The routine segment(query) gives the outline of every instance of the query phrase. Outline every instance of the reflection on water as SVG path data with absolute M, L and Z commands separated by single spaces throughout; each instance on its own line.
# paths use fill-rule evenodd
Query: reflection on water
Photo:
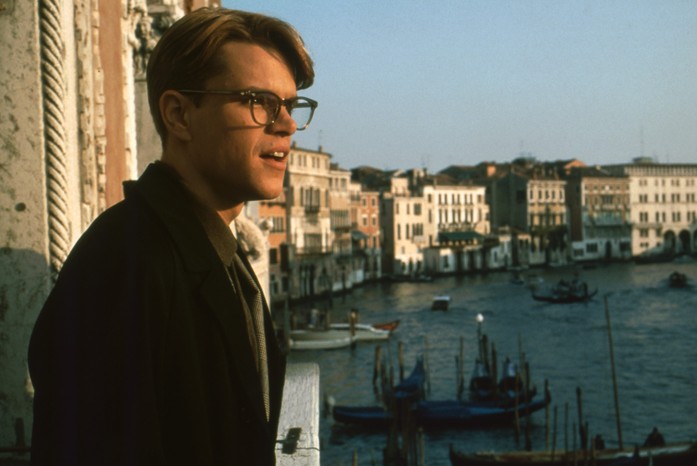
M 483 330 L 495 345 L 500 360 L 508 356 L 517 362 L 521 348 L 530 364 L 532 379 L 540 390 L 548 379 L 552 393 L 551 421 L 554 406 L 557 410 L 557 448 L 564 448 L 564 430 L 569 431 L 568 444 L 572 445 L 572 423 L 577 422 L 576 387 L 582 388 L 584 421 L 588 421 L 591 434 L 601 433 L 609 447 L 617 444 L 617 438 L 604 299 L 606 294 L 610 311 L 619 389 L 622 435 L 625 445 L 641 443 L 654 425 L 658 426 L 669 441 L 697 439 L 697 405 L 693 397 L 697 376 L 697 347 L 694 343 L 697 327 L 697 285 L 687 289 L 668 289 L 667 278 L 674 269 L 686 273 L 693 286 L 697 281 L 697 263 L 677 264 L 600 266 L 595 269 L 554 269 L 533 271 L 548 283 L 570 278 L 574 270 L 599 294 L 589 303 L 561 305 L 533 301 L 527 288 L 510 282 L 508 273 L 442 278 L 426 283 L 369 284 L 333 301 L 332 320 L 343 320 L 352 306 L 359 309 L 361 322 L 374 322 L 401 319 L 399 330 L 381 350 L 396 363 L 397 342 L 403 342 L 407 372 L 420 354 L 426 354 L 431 374 L 431 399 L 454 399 L 456 392 L 455 359 L 463 336 L 466 372 L 472 371 L 476 349 L 476 314 L 484 314 Z M 352 350 L 343 350 L 291 353 L 290 361 L 316 361 L 320 364 L 322 393 L 333 396 L 338 404 L 361 405 L 377 404 L 371 387 L 375 345 L 367 343 Z M 358 451 L 360 465 L 381 464 L 386 435 L 337 425 L 328 417 L 321 422 L 322 465 L 350 465 L 353 451 Z M 450 444 L 463 451 L 516 449 L 512 427 L 493 430 L 428 432 L 426 436 L 426 463 L 431 466 L 449 465 L 448 448 Z M 545 412 L 534 414 L 533 448 L 545 448 Z M 453 298 L 448 312 L 430 312 L 431 297 L 446 293 Z

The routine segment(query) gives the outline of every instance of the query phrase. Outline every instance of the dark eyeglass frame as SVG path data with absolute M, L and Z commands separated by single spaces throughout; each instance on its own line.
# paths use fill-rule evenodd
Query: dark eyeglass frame
M 202 90 L 180 89 L 176 91 L 185 94 L 204 94 L 223 95 L 233 98 L 238 101 L 248 101 L 250 113 L 255 123 L 261 126 L 269 126 L 275 123 L 280 113 L 281 107 L 284 106 L 292 118 L 294 108 L 309 108 L 310 112 L 307 121 L 302 127 L 298 125 L 297 130 L 301 131 L 307 128 L 312 120 L 315 110 L 318 106 L 318 102 L 312 99 L 306 97 L 298 96 L 287 99 L 282 98 L 276 94 L 270 91 L 249 89 L 239 90 Z M 261 96 L 268 96 L 273 98 L 278 101 L 278 104 L 273 110 L 272 118 L 267 122 L 260 122 L 255 115 L 254 105 L 259 103 L 255 100 Z

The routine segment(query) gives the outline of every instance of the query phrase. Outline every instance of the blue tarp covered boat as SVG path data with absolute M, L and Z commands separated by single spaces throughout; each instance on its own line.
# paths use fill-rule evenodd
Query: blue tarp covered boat
M 405 398 L 414 397 L 415 399 L 419 399 L 423 398 L 424 387 L 427 375 L 424 364 L 423 358 L 419 358 L 415 366 L 410 375 L 397 385 L 394 390 L 394 396 L 397 398 Z
M 479 428 L 503 424 L 514 420 L 516 413 L 516 406 L 510 406 L 500 407 L 468 401 L 447 400 L 443 401 L 420 401 L 412 405 L 408 411 L 418 425 L 433 428 Z M 333 410 L 334 419 L 338 422 L 360 425 L 366 427 L 388 427 L 393 418 L 393 414 L 380 406 L 362 407 L 335 406 Z M 520 404 L 517 408 L 519 417 L 540 410 L 549 404 L 550 399 L 543 399 Z
M 518 387 L 521 391 L 517 392 L 514 386 L 520 383 L 517 367 L 507 359 L 504 365 L 503 375 L 497 391 L 493 386 L 474 383 L 480 380 L 490 382 L 489 370 L 478 359 L 471 381 L 471 397 L 469 401 L 452 400 L 434 401 L 424 399 L 424 387 L 427 376 L 423 360 L 419 358 L 411 374 L 394 388 L 392 394 L 395 400 L 395 411 L 405 418 L 413 419 L 417 424 L 433 428 L 441 427 L 476 428 L 505 423 L 513 420 L 517 414 L 521 417 L 544 408 L 550 401 L 550 395 L 546 395 L 545 399 L 533 401 L 535 394 L 534 390 L 527 394 L 527 398 L 523 396 L 522 387 Z M 332 411 L 335 420 L 342 423 L 360 425 L 364 427 L 387 427 L 394 419 L 394 415 L 388 408 L 380 406 L 335 406 Z M 480 388 L 474 390 L 475 385 Z

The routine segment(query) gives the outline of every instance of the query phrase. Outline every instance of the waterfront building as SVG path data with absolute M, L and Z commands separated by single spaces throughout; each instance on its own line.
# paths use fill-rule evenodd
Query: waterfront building
M 380 218 L 380 193 L 376 191 L 367 191 L 359 182 L 351 182 L 349 186 L 350 191 L 351 207 L 352 246 L 354 259 L 354 270 L 356 283 L 361 283 L 367 280 L 375 280 L 381 278 L 381 253 Z
M 519 230 L 530 234 L 530 239 L 526 245 L 528 249 L 521 253 L 520 248 L 521 243 L 513 237 L 512 265 L 563 264 L 567 262 L 568 246 L 568 217 L 565 193 L 566 181 L 560 178 L 555 166 L 548 164 L 542 164 L 526 159 L 518 159 L 512 163 L 500 166 L 495 170 L 488 170 L 489 201 L 492 207 L 492 226 L 497 229 L 504 227 L 514 232 Z M 522 262 L 523 258 L 529 262 Z
M 541 163 L 528 156 L 522 156 L 509 163 L 483 162 L 475 166 L 451 166 L 441 172 L 461 181 L 467 180 L 485 187 L 485 201 L 490 210 L 490 228 L 495 234 L 487 241 L 489 264 L 497 263 L 502 260 L 506 266 L 522 266 L 566 263 L 568 254 L 568 216 L 564 192 L 566 186 L 562 176 L 573 167 L 584 165 L 576 159 L 546 163 Z
M 331 155 L 323 151 L 321 146 L 318 150 L 312 150 L 300 148 L 293 144 L 289 156 L 285 181 L 286 206 L 287 210 L 286 225 L 286 242 L 290 259 L 288 274 L 292 299 L 302 298 L 331 293 L 333 285 L 334 261 L 331 241 L 333 237 L 330 208 L 330 173 Z
M 697 252 L 697 164 L 660 164 L 646 159 L 636 159 L 632 164 L 610 165 L 603 167 L 610 173 L 616 176 L 625 176 L 629 179 L 630 201 L 630 209 L 632 256 L 691 253 Z
M 383 272 L 389 275 L 398 276 L 416 276 L 424 272 L 422 249 L 428 244 L 424 230 L 427 220 L 423 197 L 413 193 L 409 188 L 409 182 L 408 173 L 401 171 L 396 171 L 390 178 L 390 190 L 382 193 L 380 205 L 380 220 L 382 235 L 382 256 Z
M 458 183 L 449 176 L 441 174 L 423 178 L 421 184 L 421 192 L 428 210 L 426 229 L 428 233 L 428 251 L 424 251 L 428 273 L 456 273 L 488 267 L 492 265 L 487 259 L 484 251 L 485 239 L 491 232 L 489 209 L 485 196 L 486 188 L 469 182 Z
M 599 167 L 584 167 L 571 170 L 567 177 L 566 194 L 569 211 L 569 224 L 573 261 L 599 260 L 625 260 L 631 258 L 631 233 L 629 179 L 625 176 L 614 176 Z
M 383 236 L 383 265 L 385 273 L 395 276 L 416 278 L 424 274 L 456 273 L 486 266 L 482 254 L 483 238 L 491 233 L 489 218 L 489 208 L 485 198 L 485 187 L 470 183 L 459 183 L 446 175 L 430 175 L 423 169 L 393 172 L 389 178 L 389 190 L 382 191 L 380 214 Z
M 340 168 L 337 164 L 331 163 L 329 173 L 330 237 L 331 252 L 334 260 L 329 272 L 332 290 L 344 291 L 353 287 L 355 279 L 352 248 L 351 221 L 350 215 L 351 203 L 349 188 L 351 176 L 350 170 Z

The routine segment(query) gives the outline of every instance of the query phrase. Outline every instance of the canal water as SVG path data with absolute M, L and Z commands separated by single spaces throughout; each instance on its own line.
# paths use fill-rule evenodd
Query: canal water
M 371 323 L 400 319 L 401 323 L 389 341 L 380 343 L 383 357 L 390 358 L 398 378 L 397 343 L 402 341 L 406 374 L 421 354 L 427 359 L 430 377 L 430 400 L 454 399 L 456 395 L 456 359 L 463 338 L 465 374 L 468 380 L 477 352 L 477 314 L 483 314 L 482 331 L 496 347 L 500 366 L 506 356 L 517 362 L 521 347 L 530 366 L 531 378 L 541 394 L 546 379 L 553 396 L 549 411 L 550 435 L 546 437 L 546 415 L 543 410 L 532 415 L 532 448 L 544 449 L 548 437 L 551 445 L 555 407 L 557 414 L 556 449 L 574 445 L 572 428 L 577 422 L 576 388 L 581 388 L 584 421 L 588 423 L 590 435 L 601 434 L 609 448 L 618 444 L 605 305 L 606 296 L 610 317 L 617 376 L 622 438 L 625 446 L 641 443 L 655 425 L 669 441 L 697 440 L 697 343 L 697 261 L 648 265 L 617 264 L 587 268 L 532 269 L 524 272 L 550 283 L 571 278 L 574 272 L 599 293 L 589 303 L 551 304 L 534 301 L 527 286 L 512 284 L 509 273 L 445 277 L 422 283 L 380 283 L 367 285 L 332 300 L 332 320 L 342 320 L 352 307 L 358 309 L 361 322 Z M 371 382 L 377 343 L 364 343 L 351 350 L 347 349 L 291 353 L 289 362 L 316 362 L 320 365 L 321 392 L 341 405 L 377 405 Z M 321 419 L 321 465 L 350 465 L 355 451 L 360 465 L 381 465 L 386 434 L 337 424 L 330 415 Z M 425 433 L 425 459 L 428 466 L 449 465 L 448 450 L 450 445 L 461 451 L 517 450 L 513 426 L 484 430 L 439 430 Z M 682 289 L 669 288 L 668 277 L 673 270 L 687 274 L 690 287 Z M 430 311 L 432 297 L 443 294 L 452 296 L 449 311 Z M 319 308 L 329 303 L 317 302 Z

